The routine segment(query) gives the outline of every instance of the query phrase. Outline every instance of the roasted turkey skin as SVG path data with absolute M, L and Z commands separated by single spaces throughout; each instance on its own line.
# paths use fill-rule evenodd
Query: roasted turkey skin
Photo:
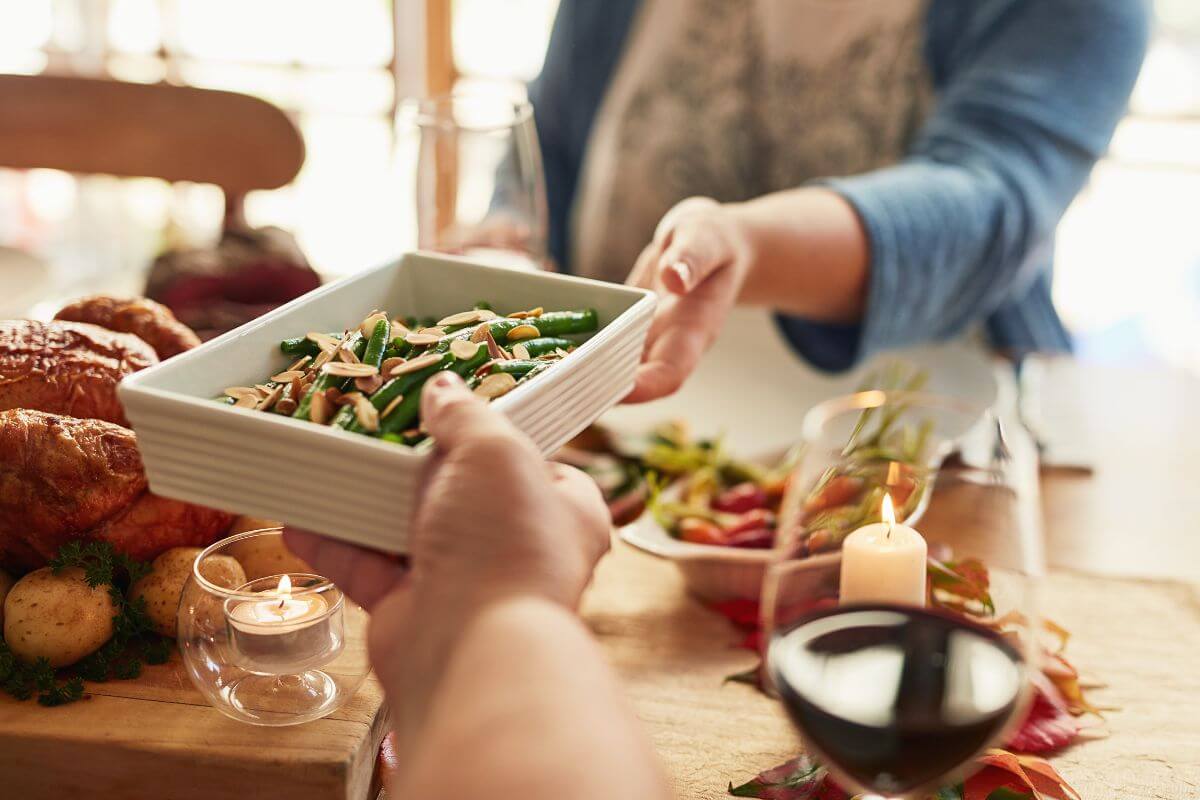
M 151 346 L 161 361 L 198 346 L 201 342 L 198 336 L 189 328 L 177 320 L 172 312 L 166 306 L 146 298 L 125 298 L 106 295 L 93 295 L 72 302 L 59 311 L 55 319 L 93 324 L 114 331 L 135 335 Z
M 117 384 L 127 375 L 157 363 L 158 359 L 150 345 L 135 335 L 112 331 L 92 324 L 64 321 L 0 320 L 0 410 L 23 408 L 82 418 L 93 418 L 127 426 L 127 421 L 116 393 Z
M 43 566 L 65 543 L 77 539 L 109 540 L 118 551 L 147 561 L 173 546 L 206 546 L 224 533 L 232 523 L 232 515 L 155 496 L 148 489 L 134 433 L 118 425 L 94 419 L 83 419 L 24 409 L 0 411 L 0 565 L 18 572 Z

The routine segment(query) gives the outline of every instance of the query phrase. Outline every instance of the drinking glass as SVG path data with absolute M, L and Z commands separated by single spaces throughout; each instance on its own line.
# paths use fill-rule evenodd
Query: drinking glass
M 762 612 L 769 643 L 765 668 L 768 687 L 781 700 L 811 753 L 846 788 L 889 798 L 916 798 L 964 775 L 976 754 L 1004 737 L 1024 716 L 1040 646 L 1034 596 L 1043 564 L 1035 456 L 1027 435 L 1005 426 L 991 411 L 949 398 L 909 392 L 866 391 L 821 403 L 804 418 L 804 453 L 788 484 L 773 560 L 765 576 Z
M 403 101 L 397 113 L 399 146 L 415 151 L 416 167 L 415 192 L 418 248 L 467 256 L 496 265 L 530 269 L 540 268 L 547 263 L 547 209 L 542 161 L 530 103 L 497 94 L 479 91 Z

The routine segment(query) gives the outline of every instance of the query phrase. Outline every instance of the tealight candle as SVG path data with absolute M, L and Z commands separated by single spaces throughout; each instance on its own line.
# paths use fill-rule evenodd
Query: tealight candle
M 927 544 L 920 533 L 909 526 L 896 524 L 891 495 L 884 495 L 881 511 L 882 522 L 864 526 L 854 531 L 844 540 L 841 554 L 840 604 L 878 603 L 916 606 L 924 606 L 926 597 Z
M 231 645 L 239 658 L 240 666 L 252 671 L 268 674 L 296 673 L 325 664 L 337 657 L 343 646 L 343 636 L 340 598 L 332 607 L 323 595 L 315 593 L 292 594 L 292 581 L 290 575 L 281 575 L 275 588 L 254 592 L 262 599 L 233 600 L 227 601 L 226 612 Z M 254 581 L 240 588 L 240 592 L 252 591 L 260 581 Z

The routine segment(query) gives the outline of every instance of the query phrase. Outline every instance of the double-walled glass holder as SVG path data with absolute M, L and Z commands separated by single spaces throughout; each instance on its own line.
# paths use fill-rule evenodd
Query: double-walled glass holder
M 370 670 L 366 641 L 368 615 L 330 581 L 312 573 L 285 549 L 280 528 L 249 531 L 213 544 L 198 556 L 181 598 L 178 616 L 178 640 L 183 662 L 192 681 L 214 707 L 229 717 L 255 725 L 281 726 L 298 724 L 327 716 L 345 704 L 359 688 Z M 223 556 L 237 559 L 247 573 L 247 583 L 235 588 L 224 587 L 204 577 L 228 573 L 218 567 Z

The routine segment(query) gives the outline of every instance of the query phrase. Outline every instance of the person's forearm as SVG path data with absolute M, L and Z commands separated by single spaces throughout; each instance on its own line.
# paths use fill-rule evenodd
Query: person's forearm
M 869 243 L 858 216 L 849 203 L 835 192 L 817 186 L 772 193 L 747 202 L 728 206 L 742 223 L 751 261 L 740 299 L 743 304 L 765 306 L 781 312 L 799 315 L 816 321 L 855 322 L 862 316 L 865 299 L 869 259 Z
M 401 704 L 413 693 L 433 689 L 419 730 L 401 731 L 402 767 L 389 786 L 398 797 L 485 797 L 517 800 L 632 797 L 652 799 L 669 797 L 664 778 L 651 747 L 621 693 L 617 681 L 583 625 L 564 608 L 542 599 L 520 598 L 500 602 L 477 615 L 457 637 L 439 676 L 419 675 L 397 670 L 380 672 L 387 692 Z

